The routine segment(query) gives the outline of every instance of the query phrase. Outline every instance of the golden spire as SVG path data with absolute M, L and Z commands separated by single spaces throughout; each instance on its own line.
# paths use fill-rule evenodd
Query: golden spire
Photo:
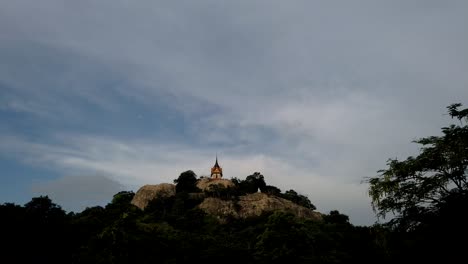
M 211 170 L 211 178 L 216 179 L 222 178 L 223 174 L 222 172 L 222 168 L 220 167 L 218 163 L 217 154 L 216 155 L 216 159 L 215 164 Z

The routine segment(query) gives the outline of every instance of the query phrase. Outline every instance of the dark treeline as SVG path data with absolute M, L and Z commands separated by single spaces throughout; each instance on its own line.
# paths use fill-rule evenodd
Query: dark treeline
M 381 171 L 376 177 L 367 179 L 372 204 L 379 217 L 392 212 L 393 219 L 386 223 L 369 226 L 353 226 L 347 216 L 335 210 L 323 215 L 323 222 L 297 218 L 293 215 L 277 212 L 246 219 L 228 218 L 221 222 L 216 218 L 196 208 L 204 196 L 235 200 L 241 195 L 259 191 L 287 199 L 295 203 L 316 210 L 314 206 L 307 197 L 299 194 L 293 190 L 282 192 L 279 188 L 265 184 L 264 176 L 256 172 L 243 180 L 233 179 L 235 186 L 228 188 L 214 187 L 205 191 L 203 195 L 189 195 L 194 192 L 201 192 L 196 186 L 196 175 L 190 171 L 184 172 L 176 180 L 176 196 L 154 199 L 143 211 L 132 205 L 133 192 L 119 192 L 106 207 L 97 206 L 88 208 L 79 213 L 68 213 L 46 196 L 37 197 L 22 206 L 10 203 L 0 205 L 1 250 L 3 259 L 11 259 L 18 263 L 248 263 L 415 263 L 441 261 L 451 263 L 464 258 L 467 246 L 468 200 L 467 168 L 468 164 L 468 109 L 459 110 L 460 104 L 448 106 L 450 116 L 457 119 L 457 123 L 442 129 L 442 135 L 420 139 L 415 142 L 422 145 L 420 155 L 401 161 L 394 159 L 388 160 L 388 168 Z
M 385 248 L 379 240 L 385 230 L 375 227 L 356 227 L 350 224 L 347 216 L 334 211 L 324 217 L 324 221 L 320 222 L 296 218 L 294 215 L 276 212 L 249 219 L 227 219 L 222 224 L 214 217 L 194 208 L 200 201 L 190 197 L 187 192 L 179 192 L 173 197 L 156 199 L 148 205 L 144 211 L 130 204 L 134 192 L 120 192 L 114 196 L 113 201 L 104 207 L 99 206 L 88 208 L 79 213 L 67 213 L 45 196 L 34 198 L 23 206 L 4 204 L 0 206 L 4 258 L 10 254 L 17 262 L 60 263 L 180 263 L 188 262 L 201 263 L 217 262 L 221 260 L 225 263 L 281 263 L 291 261 L 298 263 L 306 262 L 323 263 L 349 262 L 355 260 L 370 262 L 376 259 L 386 259 Z M 27 253 L 18 255 L 18 251 Z

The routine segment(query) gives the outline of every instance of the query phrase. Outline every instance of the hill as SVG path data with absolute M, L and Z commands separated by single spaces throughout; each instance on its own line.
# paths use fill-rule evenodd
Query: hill
M 235 182 L 225 179 L 215 179 L 203 178 L 196 181 L 196 186 L 200 192 L 196 192 L 188 193 L 191 198 L 199 201 L 197 208 L 202 210 L 206 213 L 215 216 L 223 222 L 227 218 L 242 218 L 257 217 L 263 214 L 268 213 L 277 212 L 290 213 L 300 218 L 305 218 L 319 221 L 323 219 L 321 214 L 303 206 L 281 197 L 278 194 L 257 192 L 241 195 Z M 144 210 L 152 200 L 165 199 L 176 195 L 176 185 L 165 183 L 154 185 L 145 185 L 138 190 L 131 202 L 134 205 L 143 210 Z M 222 195 L 227 193 L 233 193 L 230 195 Z

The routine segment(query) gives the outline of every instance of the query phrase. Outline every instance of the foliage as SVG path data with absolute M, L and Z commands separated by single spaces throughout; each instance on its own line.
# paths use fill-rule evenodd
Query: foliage
M 133 198 L 135 194 L 133 191 L 122 191 L 114 195 L 111 203 L 114 204 L 130 204 L 130 203 Z
M 323 217 L 325 222 L 329 223 L 338 224 L 342 224 L 340 225 L 346 224 L 344 225 L 349 224 L 349 217 L 346 215 L 342 214 L 337 210 L 332 210 L 328 215 L 324 215 Z
M 251 175 L 247 176 L 245 180 L 240 180 L 236 178 L 233 178 L 232 181 L 235 185 L 239 193 L 239 195 L 243 195 L 253 193 L 264 190 L 266 186 L 265 179 L 264 181 L 264 177 L 260 172 L 256 172 Z
M 464 252 L 468 245 L 465 239 L 459 239 L 468 235 L 468 228 L 465 224 L 468 220 L 468 192 L 467 177 L 468 155 L 468 109 L 460 109 L 461 104 L 454 104 L 447 107 L 450 116 L 458 120 L 458 123 L 442 128 L 441 136 L 431 136 L 414 141 L 421 145 L 421 152 L 415 157 L 410 156 L 405 160 L 389 159 L 387 169 L 379 171 L 380 175 L 376 177 L 368 179 L 370 185 L 369 192 L 372 199 L 372 204 L 379 217 L 390 213 L 394 214 L 394 218 L 386 224 L 393 229 L 386 236 L 388 254 L 393 258 L 416 262 L 432 262 L 436 261 L 453 262 L 464 257 Z
M 281 194 L 281 190 L 278 188 L 274 186 L 268 185 L 266 185 L 263 190 L 262 192 L 272 195 L 280 196 Z
M 182 192 L 189 192 L 187 193 L 194 192 L 200 192 L 199 187 L 198 189 L 196 185 L 197 181 L 197 176 L 193 171 L 189 170 L 180 174 L 178 178 L 173 181 L 176 185 L 176 191 L 177 193 Z
M 0 224 L 0 231 L 3 241 L 2 245 L 3 258 L 8 259 L 9 254 L 12 254 L 22 248 L 27 248 L 27 254 L 14 255 L 15 262 L 37 262 L 41 263 L 50 262 L 64 262 L 66 258 L 70 256 L 71 250 L 69 246 L 63 243 L 66 239 L 70 231 L 67 224 L 69 218 L 64 211 L 47 196 L 41 196 L 34 198 L 22 207 L 12 204 L 5 204 L 0 207 L 0 213 L 1 217 Z
M 310 209 L 315 211 L 316 207 L 312 203 L 307 196 L 302 195 L 293 190 L 289 190 L 284 193 L 281 193 L 281 190 L 275 186 L 267 185 L 262 174 L 256 171 L 254 174 L 247 176 L 245 180 L 243 181 L 237 178 L 233 178 L 230 180 L 234 183 L 235 187 L 233 190 L 229 190 L 230 195 L 243 195 L 260 191 L 267 194 L 276 196 L 292 201 L 292 202 Z
M 291 262 L 295 263 L 308 260 L 309 258 L 308 254 L 303 254 L 313 249 L 313 237 L 311 236 L 303 222 L 297 221 L 293 215 L 278 212 L 271 215 L 266 222 L 264 231 L 258 238 L 256 245 L 256 259 L 268 262 L 280 263 Z
M 433 136 L 419 139 L 414 142 L 422 145 L 420 154 L 415 157 L 410 156 L 405 160 L 390 159 L 387 164 L 389 168 L 379 171 L 380 176 L 368 179 L 370 185 L 369 192 L 372 199 L 372 204 L 379 216 L 384 216 L 389 213 L 393 213 L 397 216 L 390 222 L 394 225 L 404 229 L 414 229 L 432 216 L 439 213 L 442 207 L 455 196 L 462 200 L 467 198 L 468 192 L 467 177 L 468 155 L 468 109 L 459 110 L 460 104 L 453 104 L 447 108 L 450 116 L 459 120 L 460 125 L 453 124 L 448 127 L 442 128 L 442 136 Z
M 67 214 L 47 197 L 34 198 L 24 206 L 9 204 L 0 205 L 2 239 L 8 240 L 6 250 L 20 262 L 122 263 L 199 263 L 210 263 L 222 261 L 224 263 L 281 263 L 285 262 L 302 263 L 306 262 L 323 263 L 349 262 L 351 260 L 362 260 L 362 252 L 370 252 L 375 244 L 373 235 L 362 237 L 362 231 L 348 223 L 345 227 L 333 222 L 318 222 L 299 219 L 290 214 L 277 212 L 246 219 L 228 219 L 228 223 L 220 223 L 217 218 L 211 216 L 196 208 L 199 195 L 182 191 L 171 197 L 159 197 L 148 204 L 144 211 L 130 204 L 134 192 L 120 192 L 115 195 L 110 203 L 104 207 L 98 206 L 88 208 L 77 214 Z M 236 188 L 219 188 L 213 187 L 213 195 L 235 198 Z M 13 254 L 18 248 L 31 253 L 20 256 Z M 277 193 L 278 188 L 272 186 L 271 189 Z M 379 251 L 375 249 L 376 255 L 383 256 Z M 361 245 L 362 251 L 356 250 Z
M 33 198 L 30 202 L 26 203 L 24 207 L 27 214 L 39 220 L 44 221 L 51 221 L 57 218 L 64 217 L 65 213 L 61 208 L 61 207 L 54 203 L 52 201 L 48 196 L 42 196 Z
M 299 205 L 303 206 L 312 210 L 315 210 L 316 208 L 306 196 L 299 194 L 295 191 L 293 190 L 289 190 L 280 196 L 280 197 L 284 198 L 293 202 Z

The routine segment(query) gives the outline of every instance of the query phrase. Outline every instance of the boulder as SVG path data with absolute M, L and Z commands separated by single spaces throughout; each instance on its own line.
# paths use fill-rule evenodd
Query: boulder
M 176 192 L 174 184 L 164 183 L 154 185 L 145 185 L 138 190 L 135 195 L 131 202 L 134 205 L 138 207 L 143 210 L 148 204 L 152 200 L 159 197 L 167 197 L 174 196 Z

